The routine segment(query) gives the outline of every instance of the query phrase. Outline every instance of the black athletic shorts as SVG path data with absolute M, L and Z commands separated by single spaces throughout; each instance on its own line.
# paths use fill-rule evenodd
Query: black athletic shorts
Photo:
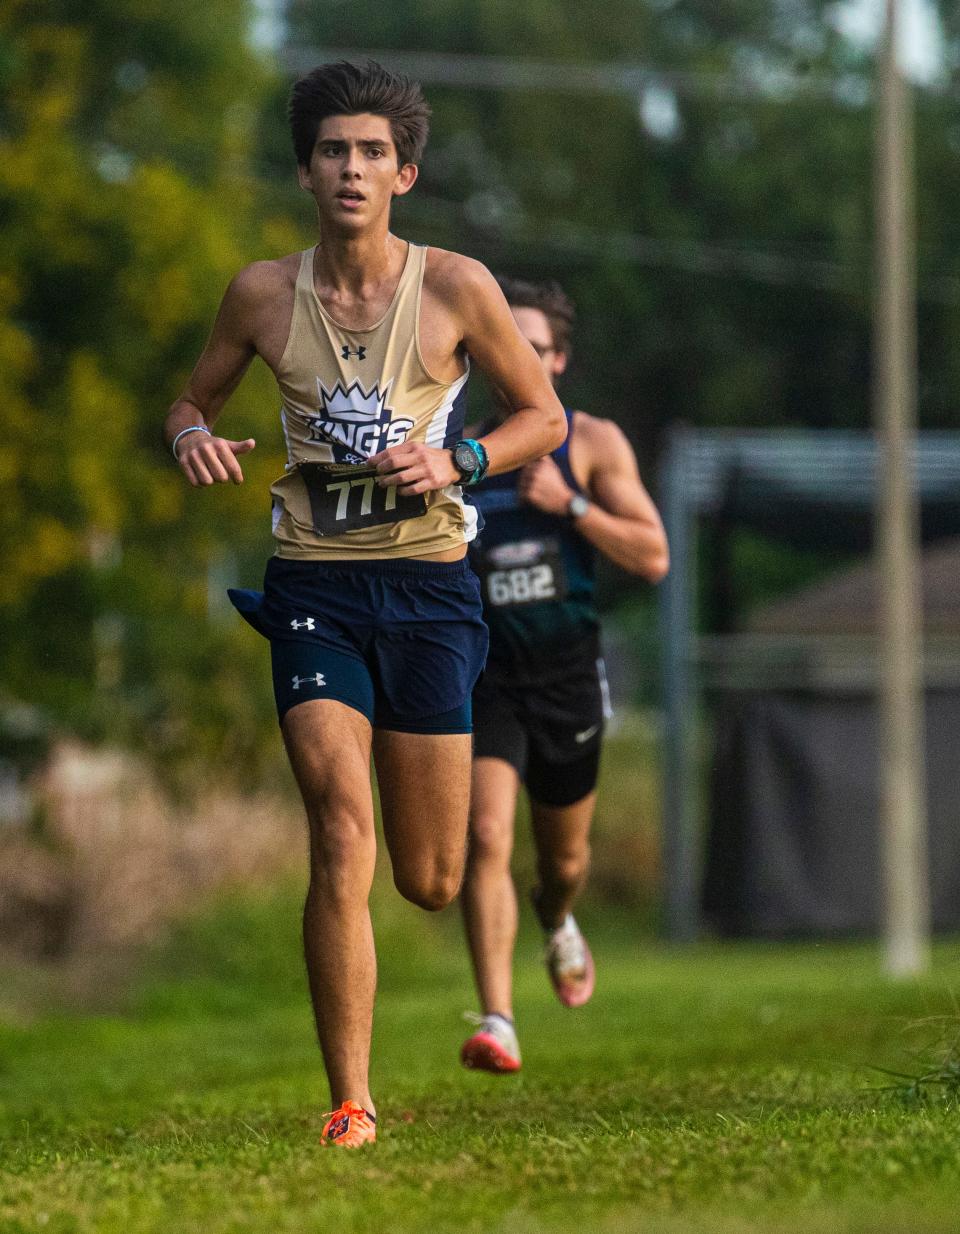
M 531 798 L 542 805 L 561 807 L 575 803 L 594 790 L 597 780 L 604 723 L 610 715 L 609 695 L 603 661 L 595 640 L 565 652 L 563 673 L 524 682 L 490 664 L 473 691 L 474 757 L 495 757 L 510 763 L 517 771 Z

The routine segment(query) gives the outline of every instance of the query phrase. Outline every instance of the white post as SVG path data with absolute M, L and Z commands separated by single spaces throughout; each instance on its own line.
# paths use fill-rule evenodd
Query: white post
M 923 744 L 922 618 L 918 561 L 919 520 L 915 478 L 916 365 L 916 311 L 914 251 L 912 116 L 909 88 L 901 72 L 897 56 L 898 0 L 886 0 L 886 26 L 879 64 L 876 158 L 876 278 L 874 388 L 878 460 L 877 493 L 877 560 L 880 585 L 878 630 L 881 834 L 885 968 L 892 976 L 904 977 L 925 970 L 929 961 L 929 916 L 926 839 L 926 801 Z

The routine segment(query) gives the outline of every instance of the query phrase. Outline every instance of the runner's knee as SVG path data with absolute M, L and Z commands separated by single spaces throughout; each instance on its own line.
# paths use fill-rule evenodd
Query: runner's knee
M 539 868 L 541 881 L 560 887 L 569 888 L 577 886 L 583 879 L 589 866 L 590 854 L 589 845 L 584 845 L 582 849 L 565 851 L 561 853 L 544 853 L 539 856 Z
M 352 803 L 344 801 L 335 802 L 328 799 L 321 802 L 312 803 L 308 810 L 311 876 L 331 885 L 331 891 L 343 884 L 348 891 L 355 881 L 367 868 L 371 869 L 375 858 L 376 845 L 371 823 L 366 811 Z
M 481 812 L 471 818 L 469 833 L 469 858 L 472 863 L 493 863 L 509 865 L 511 859 L 513 835 L 512 820 L 507 821 L 493 813 Z
M 448 906 L 458 894 L 462 879 L 462 863 L 456 867 L 438 863 L 433 869 L 414 871 L 398 868 L 394 869 L 394 881 L 397 889 L 404 898 L 427 911 L 436 912 Z

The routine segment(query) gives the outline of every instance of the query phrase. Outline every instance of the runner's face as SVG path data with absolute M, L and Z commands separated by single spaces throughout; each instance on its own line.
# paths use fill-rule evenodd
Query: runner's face
M 567 356 L 555 348 L 552 328 L 545 314 L 537 308 L 511 306 L 511 311 L 522 334 L 536 351 L 542 367 L 551 385 L 555 385 L 558 377 L 565 371 L 567 364 Z M 500 390 L 496 388 L 495 393 L 501 414 L 509 410 L 507 402 Z
M 546 375 L 552 384 L 556 384 L 556 379 L 566 370 L 567 356 L 555 348 L 553 332 L 548 319 L 542 311 L 536 308 L 511 306 L 512 313 L 522 334 L 536 351 Z
M 320 124 L 309 167 L 298 167 L 300 186 L 314 195 L 322 222 L 342 231 L 356 234 L 388 215 L 393 196 L 408 192 L 417 178 L 417 169 L 411 163 L 399 168 L 389 120 L 380 116 L 363 114 L 326 117 Z

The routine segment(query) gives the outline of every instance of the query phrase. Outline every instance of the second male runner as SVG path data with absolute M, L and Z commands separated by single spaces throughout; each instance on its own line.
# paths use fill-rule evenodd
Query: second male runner
M 486 672 L 473 694 L 474 746 L 469 855 L 461 900 L 482 1010 L 477 1030 L 464 1044 L 460 1055 L 465 1066 L 499 1072 L 517 1071 L 521 1063 L 512 1009 L 512 958 L 517 928 L 517 900 L 510 869 L 516 802 L 521 781 L 529 796 L 538 863 L 538 882 L 532 893 L 534 908 L 545 933 L 547 969 L 558 997 L 568 1008 L 583 1005 L 594 991 L 593 961 L 570 910 L 586 876 L 602 733 L 608 707 L 593 595 L 594 563 L 598 551 L 623 568 L 656 583 L 668 570 L 668 547 L 660 517 L 639 476 L 634 452 L 614 422 L 567 410 L 568 439 L 550 455 L 512 471 L 485 479 L 474 491 L 486 525 L 470 551 L 483 585 L 484 613 L 491 639 Z M 559 287 L 499 279 L 513 315 L 552 383 L 566 370 L 574 308 Z M 493 424 L 509 413 L 502 402 Z

